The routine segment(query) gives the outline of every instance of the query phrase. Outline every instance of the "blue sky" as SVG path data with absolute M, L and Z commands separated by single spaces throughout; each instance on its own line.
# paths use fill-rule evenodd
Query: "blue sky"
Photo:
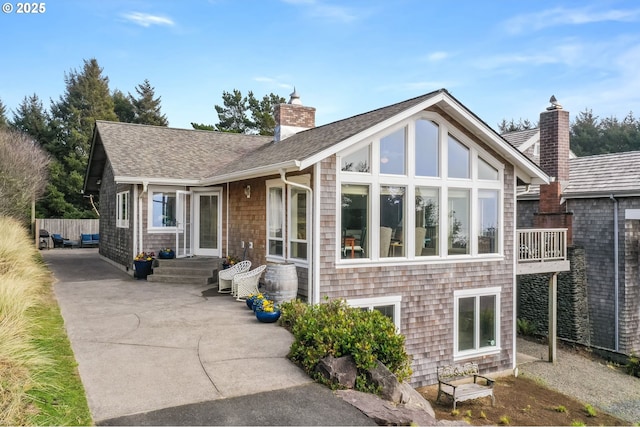
M 317 107 L 316 123 L 320 125 L 414 97 L 443 87 L 494 129 L 503 118 L 536 122 L 553 94 L 573 118 L 587 107 L 600 117 L 640 115 L 640 4 L 636 1 L 528 1 L 371 0 L 353 1 L 323 0 L 46 0 L 44 14 L 17 14 L 18 1 L 0 1 L 14 7 L 12 13 L 0 13 L 0 39 L 3 47 L 0 59 L 0 98 L 9 110 L 8 118 L 24 97 L 36 93 L 47 107 L 65 92 L 64 76 L 71 70 L 81 70 L 84 60 L 96 57 L 111 88 L 135 94 L 135 86 L 148 79 L 162 100 L 162 109 L 172 127 L 190 128 L 190 122 L 217 123 L 214 104 L 222 104 L 221 93 L 235 89 L 261 96 L 273 92 L 287 98 L 295 86 L 304 105 Z

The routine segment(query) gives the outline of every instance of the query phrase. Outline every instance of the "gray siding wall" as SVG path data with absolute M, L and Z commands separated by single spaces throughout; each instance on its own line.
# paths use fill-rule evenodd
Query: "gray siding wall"
M 512 167 L 507 167 L 505 174 L 504 204 L 505 208 L 504 259 L 500 261 L 438 264 L 431 263 L 417 264 L 399 264 L 393 268 L 376 266 L 337 268 L 335 262 L 338 245 L 335 238 L 339 220 L 336 216 L 336 157 L 332 156 L 321 163 L 321 202 L 320 293 L 321 297 L 349 299 L 398 295 L 402 296 L 401 315 L 401 333 L 406 337 L 406 349 L 413 359 L 412 385 L 419 386 L 437 383 L 436 370 L 438 365 L 453 362 L 454 290 L 498 286 L 502 287 L 500 333 L 502 352 L 476 359 L 482 371 L 510 370 L 513 356 L 513 323 L 514 253 L 513 249 L 514 231 L 514 175 Z
M 115 185 L 112 168 L 110 162 L 107 162 L 105 166 L 101 181 L 99 202 L 100 204 L 100 238 L 99 253 L 103 256 L 127 268 L 132 265 L 134 255 L 132 247 L 133 235 L 133 207 L 134 197 L 132 185 Z M 117 192 L 130 190 L 129 203 L 130 203 L 129 210 L 130 217 L 129 228 L 116 228 L 116 196 Z
M 614 202 L 608 198 L 596 199 L 571 199 L 567 201 L 567 210 L 573 213 L 573 239 L 574 245 L 584 248 L 587 277 L 588 313 L 591 331 L 591 345 L 615 351 L 615 290 L 614 231 Z M 640 209 L 640 198 L 635 198 L 618 198 L 618 226 L 619 240 L 618 244 L 619 306 L 619 351 L 628 354 L 640 350 L 640 277 L 638 273 L 638 248 L 640 220 L 625 220 L 625 209 Z M 519 201 L 518 206 L 518 228 L 533 227 L 533 214 L 538 208 L 538 201 Z

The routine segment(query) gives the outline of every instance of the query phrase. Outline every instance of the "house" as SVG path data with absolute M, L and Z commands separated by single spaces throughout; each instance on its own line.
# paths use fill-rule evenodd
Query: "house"
M 560 308 L 565 314 L 574 308 L 574 314 L 566 318 L 564 328 L 559 328 L 559 336 L 597 348 L 628 355 L 640 352 L 640 170 L 640 151 L 577 157 L 569 150 L 570 127 L 569 113 L 560 107 L 553 120 L 545 119 L 549 112 L 541 113 L 540 128 L 505 134 L 504 138 L 530 157 L 550 176 L 557 188 L 551 192 L 542 191 L 535 185 L 522 189 L 517 202 L 517 228 L 534 227 L 544 217 L 561 217 L 562 226 L 568 227 L 577 258 L 573 264 L 571 274 L 567 275 L 568 298 L 574 301 Z M 526 309 L 529 315 L 540 302 L 532 295 L 531 302 Z M 528 297 L 523 287 L 520 294 Z
M 312 303 L 341 297 L 354 306 L 380 310 L 391 317 L 406 339 L 406 348 L 413 358 L 413 385 L 435 384 L 438 364 L 467 361 L 478 361 L 483 371 L 505 371 L 515 367 L 514 295 L 517 258 L 516 243 L 516 189 L 519 184 L 547 184 L 549 178 L 537 165 L 507 142 L 444 89 L 322 126 L 315 126 L 315 109 L 302 104 L 295 90 L 289 102 L 275 107 L 276 138 L 97 121 L 95 126 L 84 192 L 100 195 L 100 255 L 123 268 L 131 268 L 134 253 L 173 247 L 179 256 L 214 257 L 243 254 L 254 266 L 269 263 L 295 263 L 298 277 L 298 296 Z

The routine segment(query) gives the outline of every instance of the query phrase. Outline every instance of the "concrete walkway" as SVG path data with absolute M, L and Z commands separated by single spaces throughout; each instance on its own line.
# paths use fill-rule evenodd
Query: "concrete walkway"
M 286 357 L 292 338 L 289 332 L 275 324 L 260 324 L 245 304 L 211 290 L 212 286 L 178 285 L 149 282 L 135 279 L 100 258 L 96 249 L 55 249 L 41 252 L 57 280 L 54 287 L 86 392 L 89 406 L 96 424 L 127 425 L 376 425 L 370 419 L 325 388 L 316 384 Z

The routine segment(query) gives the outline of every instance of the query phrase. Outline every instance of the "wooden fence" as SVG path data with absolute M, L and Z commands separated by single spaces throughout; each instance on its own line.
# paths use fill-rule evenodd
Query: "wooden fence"
M 99 233 L 99 219 L 36 219 L 35 226 L 36 233 L 35 238 L 36 247 L 38 246 L 40 241 L 39 236 L 41 230 L 45 230 L 50 234 L 60 234 L 63 238 L 79 242 L 81 234 L 95 234 Z M 50 237 L 47 240 L 49 247 L 54 246 Z

